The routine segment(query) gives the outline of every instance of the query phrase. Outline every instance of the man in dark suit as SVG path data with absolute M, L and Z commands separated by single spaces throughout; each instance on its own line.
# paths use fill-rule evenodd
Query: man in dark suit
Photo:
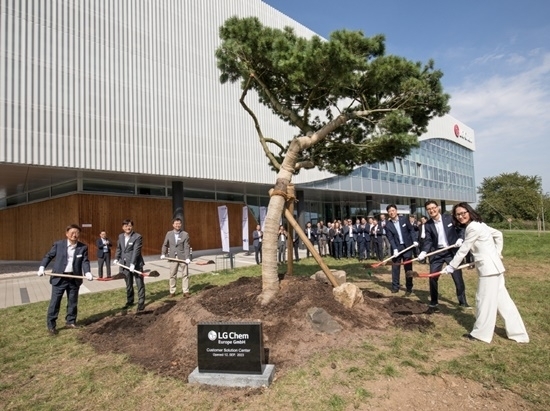
M 263 233 L 261 230 L 261 226 L 258 224 L 253 232 L 253 244 L 255 252 L 255 258 L 257 265 L 261 264 L 262 260 L 262 251 Z
M 435 250 L 453 245 L 457 247 L 441 252 L 430 257 L 430 272 L 437 272 L 442 270 L 444 263 L 449 264 L 455 255 L 458 248 L 462 244 L 464 234 L 462 229 L 456 227 L 453 223 L 452 217 L 447 214 L 441 214 L 439 205 L 436 201 L 430 200 L 425 203 L 425 208 L 430 218 L 426 223 L 424 227 L 425 236 L 421 252 L 419 255 L 419 261 L 423 261 L 427 253 Z M 457 298 L 461 307 L 468 309 L 471 307 L 467 304 L 465 292 L 465 285 L 462 274 L 462 270 L 456 270 L 451 274 L 455 285 Z M 430 294 L 429 312 L 433 312 L 438 310 L 438 282 L 439 276 L 429 278 Z
M 317 240 L 317 233 L 315 229 L 312 226 L 311 222 L 307 222 L 306 225 L 304 232 L 306 236 L 311 244 L 313 246 Z M 310 252 L 309 247 L 308 249 L 306 245 L 306 257 L 309 258 L 311 253 Z
M 81 230 L 79 226 L 75 224 L 71 224 L 66 229 L 66 239 L 60 240 L 54 243 L 51 249 L 44 257 L 41 262 L 38 272 L 38 276 L 43 276 L 45 269 L 54 257 L 55 259 L 54 267 L 51 273 L 79 276 L 83 273 L 89 281 L 94 280 L 90 271 L 90 264 L 88 256 L 88 246 L 78 240 Z M 49 280 L 52 287 L 51 298 L 47 314 L 47 327 L 50 335 L 56 335 L 58 332 L 56 327 L 56 323 L 58 316 L 63 295 L 67 291 L 67 298 L 68 302 L 67 306 L 66 323 L 66 328 L 76 328 L 78 297 L 79 289 L 82 283 L 80 279 L 61 277 L 52 275 Z
M 161 259 L 164 259 L 168 254 L 168 257 L 180 260 L 184 260 L 186 264 L 175 261 L 170 261 L 170 274 L 169 287 L 170 297 L 174 297 L 176 292 L 177 280 L 177 274 L 180 268 L 182 268 L 182 291 L 184 297 L 189 297 L 189 281 L 188 266 L 190 263 L 190 245 L 188 233 L 182 230 L 182 220 L 176 216 L 172 221 L 173 230 L 167 231 L 161 250 Z
M 125 219 L 122 225 L 123 233 L 120 234 L 118 238 L 114 264 L 120 263 L 129 268 L 123 268 L 122 272 L 125 276 L 127 300 L 126 304 L 122 309 L 127 309 L 134 305 L 134 293 L 133 284 L 135 280 L 138 291 L 138 311 L 143 311 L 145 306 L 145 288 L 143 276 L 135 271 L 142 271 L 144 262 L 141 252 L 142 248 L 142 236 L 133 230 L 134 222 L 129 219 Z
M 389 204 L 386 208 L 389 217 L 385 228 L 387 237 L 390 243 L 393 256 L 392 263 L 398 263 L 411 259 L 412 255 L 412 250 L 408 250 L 400 254 L 400 252 L 413 245 L 418 247 L 418 243 L 413 240 L 414 236 L 414 230 L 407 217 L 398 216 L 396 204 Z M 400 265 L 394 264 L 392 267 L 392 284 L 391 293 L 398 293 L 400 286 Z M 406 296 L 413 292 L 413 281 L 412 277 L 406 277 Z M 412 270 L 412 263 L 404 265 L 405 272 Z
M 98 267 L 98 277 L 103 279 L 103 269 L 104 263 L 106 268 L 107 278 L 111 278 L 111 263 L 110 259 L 111 251 L 112 244 L 105 231 L 101 231 L 100 238 L 96 242 L 97 249 Z
M 353 258 L 355 254 L 353 227 L 352 219 L 347 219 L 343 228 L 344 240 L 344 246 L 345 254 L 346 258 Z

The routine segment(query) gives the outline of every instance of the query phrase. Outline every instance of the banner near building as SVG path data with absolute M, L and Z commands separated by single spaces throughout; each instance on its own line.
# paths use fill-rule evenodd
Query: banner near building
M 249 251 L 249 243 L 248 239 L 249 235 L 248 224 L 248 207 L 244 206 L 242 210 L 242 231 L 243 251 Z
M 226 252 L 230 252 L 229 228 L 228 215 L 228 211 L 227 206 L 218 206 L 218 213 L 220 229 L 221 238 L 222 246 L 222 251 Z

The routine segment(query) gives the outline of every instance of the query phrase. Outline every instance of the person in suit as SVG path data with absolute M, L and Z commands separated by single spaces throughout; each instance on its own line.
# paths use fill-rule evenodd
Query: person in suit
M 329 232 L 328 228 L 324 226 L 324 222 L 320 221 L 318 224 L 317 233 L 318 244 L 319 254 L 323 257 L 325 257 L 327 253 L 327 241 L 329 236 Z
M 346 251 L 346 258 L 353 258 L 355 254 L 354 240 L 353 229 L 353 224 L 351 219 L 347 219 L 345 225 L 343 229 L 344 239 L 344 247 Z
M 103 279 L 103 266 L 105 265 L 106 270 L 107 278 L 111 278 L 111 263 L 110 259 L 111 251 L 112 244 L 110 240 L 107 236 L 106 231 L 101 231 L 99 237 L 96 242 L 97 249 L 98 267 L 98 277 Z
M 430 200 L 425 203 L 425 208 L 430 218 L 426 223 L 424 227 L 425 237 L 422 250 L 418 257 L 419 261 L 424 261 L 426 253 L 442 248 L 454 245 L 458 248 L 462 243 L 464 233 L 462 229 L 454 225 L 451 215 L 445 214 L 441 214 L 439 205 L 435 200 Z M 451 249 L 441 252 L 430 257 L 430 272 L 437 272 L 442 270 L 444 263 L 448 264 L 454 257 L 456 253 L 456 247 Z M 462 270 L 456 270 L 452 275 L 455 285 L 457 298 L 460 306 L 466 309 L 471 309 L 467 302 L 465 292 L 465 284 L 463 279 Z M 428 312 L 433 312 L 438 310 L 438 284 L 439 276 L 429 278 L 430 296 L 430 302 L 428 308 Z
M 91 273 L 88 252 L 88 246 L 78 240 L 80 235 L 81 229 L 78 225 L 72 224 L 66 227 L 66 238 L 55 242 L 49 252 L 46 253 L 41 262 L 38 272 L 38 276 L 44 276 L 46 266 L 55 258 L 54 266 L 51 273 L 78 276 L 83 274 L 87 280 L 92 281 L 93 277 Z M 78 301 L 79 289 L 82 284 L 82 280 L 73 278 L 60 277 L 52 275 L 49 280 L 52 287 L 51 297 L 47 313 L 47 327 L 49 334 L 53 336 L 58 334 L 57 327 L 57 320 L 59 313 L 61 301 L 65 291 L 67 294 L 67 311 L 65 319 L 67 328 L 77 328 L 76 324 L 78 309 Z
M 262 263 L 262 251 L 263 233 L 261 230 L 261 226 L 257 225 L 255 230 L 253 232 L 253 244 L 255 252 L 255 256 L 256 264 L 259 265 Z
M 408 218 L 402 216 L 398 216 L 396 204 L 389 204 L 386 208 L 389 218 L 386 225 L 386 234 L 390 243 L 393 255 L 392 263 L 398 263 L 411 259 L 412 255 L 412 250 L 402 251 L 412 246 L 418 246 L 418 243 L 413 240 L 414 236 L 414 230 L 410 223 Z M 398 293 L 400 286 L 400 265 L 394 264 L 392 267 L 392 284 L 391 293 Z M 413 291 L 413 281 L 412 277 L 406 277 L 406 295 L 410 295 Z M 404 265 L 405 272 L 412 270 L 412 262 Z
M 370 230 L 370 235 L 371 243 L 373 246 L 373 252 L 372 256 L 379 261 L 383 261 L 383 246 L 382 229 L 380 225 L 376 219 L 373 219 L 372 224 Z
M 127 303 L 122 309 L 128 309 L 134 305 L 134 290 L 133 285 L 135 280 L 138 292 L 138 304 L 137 311 L 143 311 L 145 306 L 145 286 L 143 276 L 135 271 L 142 271 L 144 262 L 141 252 L 142 248 L 142 236 L 134 231 L 134 222 L 130 219 L 125 219 L 122 224 L 122 232 L 118 238 L 114 264 L 120 263 L 129 268 L 122 268 L 121 272 L 125 275 Z
M 296 262 L 300 261 L 299 254 L 300 237 L 296 231 L 297 230 L 293 230 L 293 243 L 294 257 L 294 261 L 296 261 Z
M 360 219 L 358 218 L 354 227 L 354 233 L 357 232 L 357 252 L 358 260 L 361 262 L 363 259 L 368 258 L 368 252 L 367 243 L 364 231 L 366 228 L 366 221 L 364 218 Z M 367 236 L 369 235 L 367 231 Z
M 342 256 L 343 238 L 343 231 L 338 220 L 333 224 L 332 231 L 333 256 L 336 259 L 340 260 Z
M 490 343 L 493 337 L 497 314 L 503 318 L 507 337 L 519 343 L 529 343 L 529 337 L 519 311 L 506 289 L 504 275 L 505 269 L 502 263 L 503 236 L 501 232 L 490 227 L 483 223 L 481 218 L 469 204 L 463 202 L 455 205 L 452 211 L 452 216 L 454 223 L 465 229 L 465 239 L 451 261 L 445 268 L 445 272 L 452 275 L 470 251 L 473 256 L 478 276 L 478 288 L 476 296 L 476 320 L 471 332 L 462 336 L 470 340 L 479 340 Z
M 278 262 L 281 263 L 286 263 L 286 258 L 287 242 L 288 234 L 283 225 L 279 225 L 278 238 Z
M 188 266 L 190 263 L 190 246 L 188 233 L 182 230 L 182 220 L 177 217 L 172 220 L 173 229 L 167 232 L 161 248 L 161 259 L 165 259 L 167 257 L 185 261 L 185 263 L 174 261 L 169 261 L 170 267 L 169 289 L 170 297 L 174 297 L 176 293 L 177 281 L 177 274 L 180 268 L 182 269 L 182 291 L 184 297 L 189 297 L 189 281 Z
M 391 246 L 388 239 L 386 234 L 385 227 L 387 222 L 385 214 L 380 214 L 379 219 L 379 225 L 381 226 L 382 230 L 383 251 L 382 255 L 384 256 L 382 257 L 389 256 L 390 252 Z
M 317 240 L 317 235 L 316 231 L 312 226 L 311 222 L 307 222 L 306 225 L 305 231 L 304 231 L 306 236 L 309 240 L 312 245 L 314 245 Z M 309 258 L 311 253 L 309 249 L 309 248 L 306 247 L 306 257 Z

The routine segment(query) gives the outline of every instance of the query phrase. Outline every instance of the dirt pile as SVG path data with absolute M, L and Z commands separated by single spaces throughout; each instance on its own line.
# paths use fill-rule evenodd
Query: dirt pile
M 82 340 L 92 344 L 99 352 L 111 351 L 128 355 L 132 361 L 152 372 L 185 380 L 197 365 L 197 323 L 219 321 L 235 322 L 244 321 L 261 321 L 264 333 L 264 345 L 269 351 L 269 362 L 275 364 L 278 376 L 304 363 L 312 353 L 347 346 L 391 327 L 397 326 L 407 329 L 423 329 L 434 326 L 424 314 L 426 306 L 416 301 L 398 297 L 388 297 L 374 293 L 365 292 L 365 303 L 352 309 L 347 309 L 333 299 L 331 287 L 309 279 L 294 277 L 282 280 L 280 294 L 275 302 L 266 307 L 260 306 L 255 300 L 261 289 L 261 278 L 243 278 L 223 287 L 214 287 L 186 299 L 181 298 L 169 299 L 154 307 L 146 307 L 145 313 L 121 315 L 105 318 L 86 327 L 82 335 Z M 342 331 L 332 335 L 315 333 L 307 317 L 307 310 L 312 307 L 324 308 L 342 327 Z

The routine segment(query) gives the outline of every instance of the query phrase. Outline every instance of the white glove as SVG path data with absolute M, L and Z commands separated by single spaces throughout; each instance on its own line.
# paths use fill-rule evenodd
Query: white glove
M 452 274 L 454 272 L 454 268 L 451 266 L 449 265 L 448 264 L 442 272 L 442 274 Z
M 132 264 L 129 266 L 129 270 L 132 272 L 136 271 L 135 270 L 135 266 L 136 265 Z
M 160 258 L 161 260 L 166 258 L 167 257 L 163 254 L 161 254 Z
M 418 260 L 421 261 L 425 260 L 427 253 L 424 251 L 422 251 L 418 256 Z
M 419 243 L 415 241 L 414 240 L 413 245 L 414 247 L 418 247 Z
M 39 276 L 43 276 L 44 274 L 45 267 L 44 266 L 40 266 L 38 271 L 37 274 Z
M 116 258 L 113 262 L 113 265 L 118 265 L 119 262 Z
M 457 248 L 459 248 L 462 244 L 464 240 L 460 238 L 459 238 L 454 245 Z
M 398 256 L 399 253 L 397 249 L 394 249 L 393 254 L 393 256 L 394 258 Z
M 91 273 L 90 272 L 86 272 L 88 273 L 85 273 L 85 276 L 88 281 L 93 281 L 93 277 Z
M 185 260 L 185 262 L 188 266 L 189 265 L 191 261 L 190 260 L 189 258 Z

